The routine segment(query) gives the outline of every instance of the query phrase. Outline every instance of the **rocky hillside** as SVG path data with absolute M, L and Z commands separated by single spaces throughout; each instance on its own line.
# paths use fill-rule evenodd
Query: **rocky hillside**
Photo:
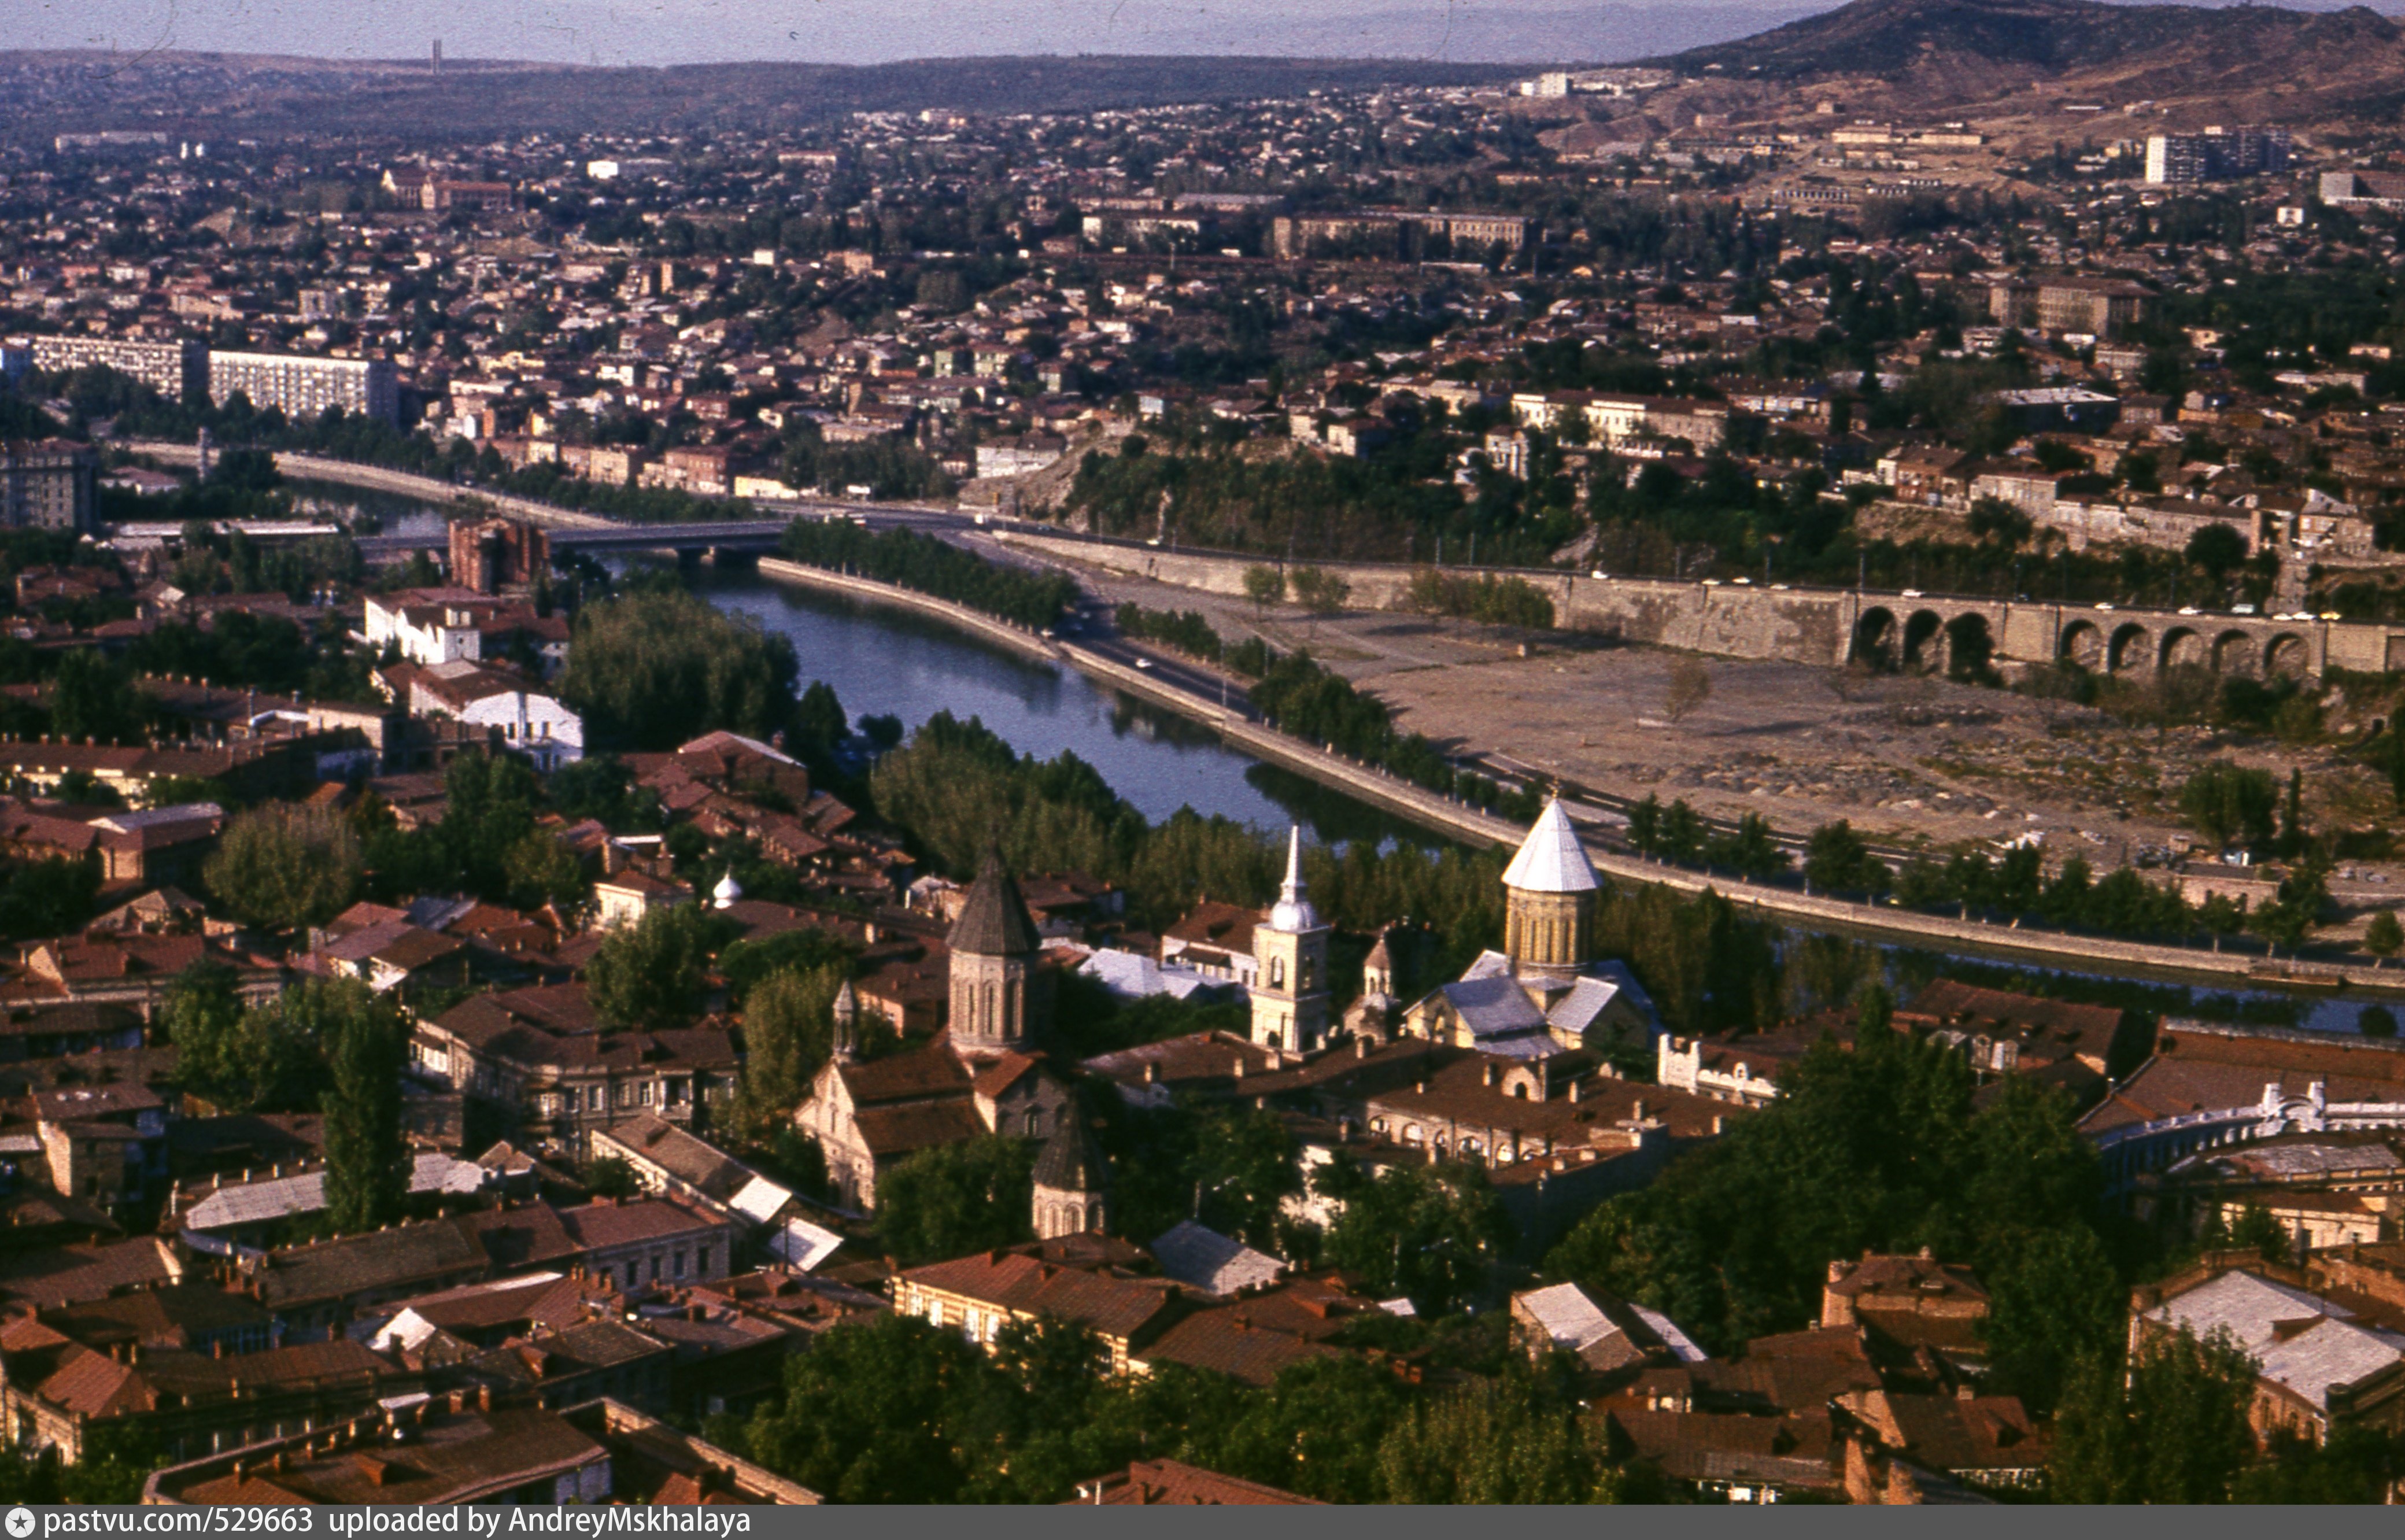
M 2267 70 L 2344 62 L 2370 51 L 2395 61 L 2402 34 L 2397 22 L 2364 6 L 2323 13 L 2256 6 L 2222 7 L 2102 4 L 2089 0 L 1855 0 L 1847 6 L 1734 42 L 1688 50 L 1663 62 L 1690 72 L 1758 73 L 1779 78 L 1846 76 L 1892 78 L 1937 58 L 2063 75 L 2190 61 L 2208 66 L 2249 58 Z

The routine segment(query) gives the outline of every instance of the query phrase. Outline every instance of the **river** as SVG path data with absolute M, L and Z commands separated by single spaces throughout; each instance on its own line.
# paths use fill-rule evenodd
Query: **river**
M 805 679 L 829 683 L 855 723 L 864 714 L 892 714 L 912 728 L 940 710 L 981 720 L 1020 752 L 1047 759 L 1066 750 L 1092 765 L 1121 796 L 1156 823 L 1184 807 L 1230 817 L 1273 834 L 1298 823 L 1314 841 L 1442 843 L 1437 836 L 1300 776 L 1253 760 L 1184 717 L 1132 700 L 1069 668 L 1028 660 L 970 638 L 933 619 L 769 581 L 753 572 L 704 567 L 689 574 L 695 587 L 715 604 L 793 640 Z M 2049 995 L 2164 1013 L 2355 1033 L 2360 1009 L 2380 999 L 2348 991 L 2328 996 L 2201 988 L 2167 982 L 2029 968 L 1898 947 L 1874 942 L 1891 977 L 1906 990 L 1940 973 L 2002 987 L 2038 987 Z M 312 486 L 306 490 L 321 508 L 373 511 L 392 532 L 441 528 L 443 512 L 351 489 Z

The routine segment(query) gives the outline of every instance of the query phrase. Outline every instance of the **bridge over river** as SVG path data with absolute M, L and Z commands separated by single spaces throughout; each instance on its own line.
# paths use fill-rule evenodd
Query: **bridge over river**
M 545 532 L 553 551 L 595 553 L 672 550 L 682 555 L 701 552 L 755 555 L 769 554 L 777 548 L 789 521 L 748 520 L 744 521 L 636 524 L 548 528 Z M 403 556 L 418 551 L 442 552 L 447 547 L 447 530 L 360 536 L 356 544 L 370 561 Z

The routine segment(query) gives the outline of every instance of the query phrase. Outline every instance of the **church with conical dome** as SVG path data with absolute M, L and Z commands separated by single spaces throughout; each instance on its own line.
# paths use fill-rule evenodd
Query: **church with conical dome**
M 1561 802 L 1550 799 L 1503 874 L 1506 901 L 1504 949 L 1483 952 L 1456 982 L 1439 986 L 1404 1012 L 1403 1032 L 1504 1057 L 1538 1059 L 1581 1049 L 1600 1051 L 1617 1043 L 1647 1049 L 1663 1029 L 1653 1004 L 1623 962 L 1595 958 L 1593 930 L 1599 880 Z

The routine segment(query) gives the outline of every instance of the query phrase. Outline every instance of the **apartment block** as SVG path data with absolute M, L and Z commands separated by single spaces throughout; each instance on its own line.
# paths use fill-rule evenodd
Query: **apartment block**
M 53 374 L 102 366 L 126 375 L 176 401 L 195 399 L 208 389 L 209 355 L 204 344 L 195 341 L 144 341 L 120 337 L 60 335 L 31 338 L 32 363 L 35 369 Z
M 2286 130 L 2272 128 L 2213 126 L 2201 134 L 2157 134 L 2147 139 L 2145 181 L 2159 185 L 2180 185 L 2281 170 L 2288 163 L 2291 140 Z
M 315 418 L 332 407 L 397 424 L 399 417 L 398 383 L 392 364 L 383 361 L 217 350 L 207 356 L 208 390 L 212 403 L 222 404 L 237 392 L 246 395 L 255 408 L 279 407 L 291 418 Z
M 95 520 L 98 457 L 91 445 L 53 438 L 49 440 L 0 444 L 0 526 L 80 531 L 91 530 Z

